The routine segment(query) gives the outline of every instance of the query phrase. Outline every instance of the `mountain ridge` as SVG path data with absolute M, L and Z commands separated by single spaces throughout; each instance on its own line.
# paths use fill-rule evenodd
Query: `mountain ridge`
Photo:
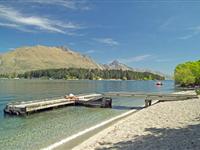
M 38 45 L 34 46 L 26 46 L 20 47 L 3 54 L 0 54 L 0 74 L 15 73 L 23 73 L 29 71 L 38 70 L 49 69 L 70 68 L 79 68 L 92 69 L 96 69 L 105 70 L 103 69 L 112 70 L 121 70 L 125 71 L 127 70 L 139 72 L 150 72 L 158 75 L 158 73 L 154 71 L 149 70 L 147 71 L 144 69 L 139 69 L 133 68 L 116 60 L 114 60 L 108 64 L 100 64 L 96 62 L 90 57 L 86 55 L 77 52 L 67 47 L 61 46 L 49 46 Z M 160 73 L 159 74 L 163 76 L 164 75 Z
M 121 62 L 117 60 L 114 60 L 112 61 L 108 64 L 103 64 L 104 68 L 110 70 L 114 69 L 117 70 L 121 70 L 125 71 L 128 70 L 138 72 L 147 72 L 155 74 L 157 74 L 164 77 L 168 79 L 172 79 L 172 78 L 171 76 L 158 71 L 155 71 L 150 69 L 134 68 L 122 63 Z
M 17 48 L 14 50 L 8 52 L 0 56 L 0 73 L 11 73 L 15 72 L 18 73 L 22 73 L 27 71 L 43 69 L 60 68 L 68 68 L 72 67 L 77 68 L 102 69 L 99 64 L 98 64 L 93 60 L 86 56 L 84 56 L 77 52 L 70 50 L 72 49 L 66 48 L 50 47 L 38 45 L 37 46 L 29 47 L 23 47 Z

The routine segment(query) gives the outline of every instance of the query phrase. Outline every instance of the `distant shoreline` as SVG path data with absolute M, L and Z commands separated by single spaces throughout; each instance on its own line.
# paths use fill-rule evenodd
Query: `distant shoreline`
M 115 79 L 100 79 L 102 80 L 94 79 L 93 80 L 87 79 L 51 79 L 37 78 L 29 78 L 31 79 L 27 78 L 16 78 L 18 79 L 12 78 L 0 78 L 0 79 L 5 80 L 45 80 L 43 81 L 47 80 L 47 81 L 51 80 L 55 80 L 56 82 L 56 80 L 71 81 L 159 81 L 157 80 L 138 80 L 140 79 L 136 80 L 129 80 Z M 162 81 L 169 81 L 167 80 L 173 81 L 171 79 L 167 79 Z

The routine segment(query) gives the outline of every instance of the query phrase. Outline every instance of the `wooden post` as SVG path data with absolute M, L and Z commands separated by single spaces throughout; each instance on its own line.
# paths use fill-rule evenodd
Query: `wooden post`
M 145 107 L 148 107 L 148 102 L 149 101 L 145 100 Z
M 148 107 L 148 100 L 146 96 L 145 103 L 145 107 Z
M 149 98 L 149 97 L 148 95 L 145 100 L 145 107 L 151 106 L 152 101 L 153 100 Z
M 149 106 L 151 106 L 152 102 L 152 100 L 149 100 Z

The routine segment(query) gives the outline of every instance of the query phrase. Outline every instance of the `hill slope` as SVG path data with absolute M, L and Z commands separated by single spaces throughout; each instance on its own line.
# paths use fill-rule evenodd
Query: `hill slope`
M 59 47 L 33 46 L 35 47 L 27 47 L 17 48 L 16 50 L 12 51 L 11 51 L 0 56 L 0 74 L 7 73 L 12 73 L 16 72 L 17 73 L 21 73 L 32 70 L 46 69 L 57 68 L 71 68 L 69 67 L 78 68 L 82 68 L 93 69 L 95 68 L 102 69 L 102 67 L 91 59 L 89 57 L 82 55 L 67 48 Z

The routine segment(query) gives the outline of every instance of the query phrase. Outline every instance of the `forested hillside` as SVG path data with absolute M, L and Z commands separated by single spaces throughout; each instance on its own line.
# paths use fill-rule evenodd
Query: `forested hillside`
M 121 70 L 107 70 L 91 69 L 75 68 L 71 68 L 67 69 L 63 68 L 64 69 L 48 69 L 44 70 L 30 71 L 23 74 L 19 74 L 18 77 L 23 78 L 43 78 L 62 79 L 88 79 L 92 80 L 105 79 L 113 79 L 132 80 L 164 80 L 164 77 L 152 73 L 144 72 L 136 72 L 128 70 L 125 71 Z

